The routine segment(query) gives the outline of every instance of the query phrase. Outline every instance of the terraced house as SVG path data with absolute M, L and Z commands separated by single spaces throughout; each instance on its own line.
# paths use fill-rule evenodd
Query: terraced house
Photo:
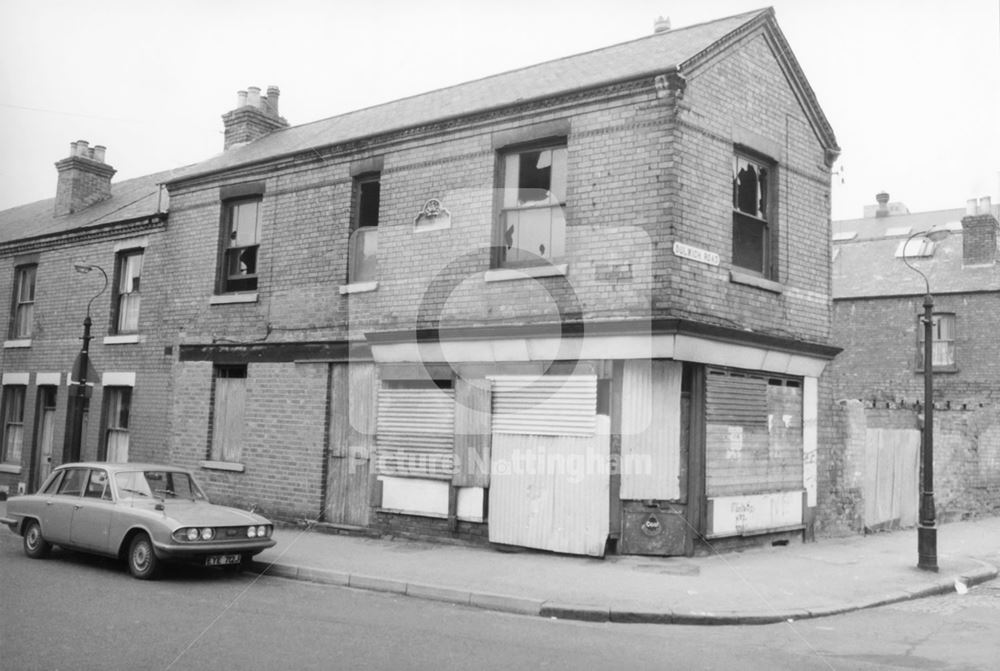
M 666 21 L 641 39 L 293 127 L 278 114 L 278 88 L 242 92 L 225 119 L 225 152 L 162 181 L 171 201 L 161 262 L 171 272 L 162 308 L 170 365 L 169 442 L 158 456 L 200 470 L 215 499 L 258 506 L 274 517 L 429 536 L 451 536 L 593 556 L 610 551 L 664 555 L 694 553 L 707 538 L 730 544 L 809 537 L 823 496 L 819 375 L 838 350 L 830 345 L 830 167 L 838 152 L 836 140 L 770 9 L 671 31 Z

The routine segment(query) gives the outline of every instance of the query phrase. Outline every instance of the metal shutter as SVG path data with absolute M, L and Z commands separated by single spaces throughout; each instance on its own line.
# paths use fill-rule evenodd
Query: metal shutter
M 511 375 L 491 377 L 493 392 L 492 404 L 493 414 L 492 433 L 532 435 L 565 436 L 593 436 L 596 426 L 597 377 L 592 375 L 549 375 L 543 376 Z
M 453 390 L 433 388 L 383 388 L 379 390 L 376 442 L 379 474 L 400 477 L 416 477 L 451 480 L 452 476 L 455 407 Z

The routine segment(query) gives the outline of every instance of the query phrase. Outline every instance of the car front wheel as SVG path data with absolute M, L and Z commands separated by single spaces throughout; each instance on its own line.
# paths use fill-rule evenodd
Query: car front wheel
M 152 542 L 146 534 L 140 533 L 133 538 L 129 546 L 128 557 L 128 565 L 131 575 L 138 579 L 149 580 L 156 578 L 160 570 L 160 562 L 154 552 Z
M 37 521 L 30 521 L 25 528 L 23 536 L 23 546 L 25 554 L 30 558 L 39 559 L 46 557 L 49 553 L 51 549 L 51 544 L 45 540 L 41 532 L 40 526 Z

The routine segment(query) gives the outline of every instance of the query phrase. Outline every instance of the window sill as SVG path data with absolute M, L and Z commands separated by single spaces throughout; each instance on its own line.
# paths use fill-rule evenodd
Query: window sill
M 783 294 L 784 288 L 781 283 L 765 279 L 765 278 L 738 271 L 730 270 L 730 282 L 740 284 L 757 288 L 777 294 Z
M 240 463 L 217 461 L 202 461 L 198 463 L 200 467 L 207 470 L 217 470 L 222 471 L 237 472 L 241 473 L 245 471 L 244 465 Z
M 32 343 L 32 339 L 23 339 L 7 340 L 3 342 L 3 349 L 27 348 L 31 347 Z
M 372 281 L 368 282 L 362 282 L 343 285 L 339 286 L 339 293 L 342 295 L 371 292 L 377 290 L 378 286 L 377 281 Z
M 107 336 L 102 339 L 102 344 L 107 345 L 134 344 L 139 343 L 140 339 L 139 334 L 125 334 L 123 335 Z
M 485 273 L 485 281 L 490 282 L 511 281 L 543 277 L 560 276 L 566 276 L 568 272 L 568 264 L 560 264 L 556 265 L 527 267 L 523 268 L 507 268 L 490 270 Z
M 936 375 L 937 374 L 957 374 L 959 371 L 956 365 L 952 365 L 950 366 L 938 366 L 934 367 L 932 373 Z M 923 367 L 915 369 L 915 373 L 922 375 L 926 372 Z
M 10 464 L 0 464 L 0 473 L 15 474 L 22 474 L 22 468 L 20 465 Z
M 257 291 L 252 293 L 241 293 L 231 294 L 213 295 L 210 299 L 210 305 L 234 304 L 245 303 L 256 303 L 258 299 Z

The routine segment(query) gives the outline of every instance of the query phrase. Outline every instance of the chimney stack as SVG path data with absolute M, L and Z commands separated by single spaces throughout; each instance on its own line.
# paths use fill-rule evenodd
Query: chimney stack
M 58 173 L 58 178 L 54 212 L 55 216 L 67 215 L 84 209 L 111 196 L 111 180 L 116 171 L 105 162 L 106 147 L 99 145 L 90 148 L 88 141 L 79 140 L 71 143 L 70 156 L 55 163 Z
M 280 92 L 277 86 L 268 86 L 266 96 L 260 96 L 260 87 L 249 87 L 244 91 L 237 91 L 237 107 L 222 116 L 225 131 L 224 138 L 224 150 L 244 145 L 279 129 L 288 127 L 288 122 L 278 115 L 278 100 Z
M 963 265 L 990 265 L 995 263 L 997 255 L 997 234 L 998 222 L 992 211 L 991 197 L 984 197 L 979 199 L 971 199 L 967 201 L 966 214 L 961 221 L 963 233 Z
M 883 191 L 876 195 L 877 206 L 876 213 L 876 217 L 887 217 L 890 213 L 888 206 L 889 199 L 890 197 L 888 193 Z

